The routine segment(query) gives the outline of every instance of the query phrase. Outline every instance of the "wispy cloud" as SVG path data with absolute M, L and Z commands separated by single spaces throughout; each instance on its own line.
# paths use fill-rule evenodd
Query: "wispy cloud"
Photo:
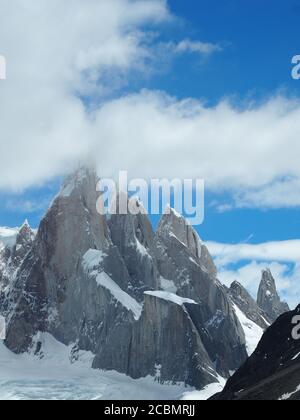
M 234 197 L 235 207 L 240 208 L 263 208 L 261 207 L 270 208 L 295 208 L 300 207 L 300 178 L 287 177 L 286 178 L 272 182 L 260 188 L 251 189 L 239 192 Z
M 271 242 L 256 244 L 251 244 L 243 243 L 234 245 L 212 242 L 208 242 L 207 246 L 213 256 L 219 271 L 219 276 L 221 281 L 228 286 L 235 280 L 239 281 L 242 284 L 250 291 L 255 299 L 261 277 L 261 269 L 270 268 L 276 280 L 279 291 L 283 298 L 287 300 L 292 307 L 297 305 L 300 301 L 300 240 Z
M 289 262 L 293 263 L 300 262 L 300 240 L 289 240 L 287 241 L 269 242 L 258 244 L 249 244 L 245 243 L 233 245 L 231 244 L 225 244 L 214 242 L 208 242 L 208 246 L 210 251 L 215 258 L 217 258 L 219 264 L 223 265 L 231 263 L 235 263 L 241 260 L 255 260 L 272 261 Z
M 188 39 L 184 40 L 183 40 L 177 44 L 173 44 L 174 48 L 174 51 L 178 54 L 191 53 L 203 55 L 209 55 L 216 52 L 221 52 L 223 49 L 220 45 L 216 44 L 198 41 L 194 41 Z
M 5 202 L 5 208 L 10 211 L 14 213 L 25 214 L 35 213 L 39 213 L 45 211 L 49 205 L 49 204 L 51 200 L 50 198 L 47 198 L 43 199 L 10 199 Z

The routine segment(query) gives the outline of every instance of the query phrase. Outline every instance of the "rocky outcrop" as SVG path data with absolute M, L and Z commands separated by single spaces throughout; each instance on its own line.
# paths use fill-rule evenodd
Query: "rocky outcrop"
M 206 248 L 193 228 L 181 217 L 173 211 L 164 215 L 155 234 L 147 217 L 143 211 L 134 216 L 117 214 L 108 219 L 96 212 L 97 193 L 96 188 L 98 180 L 94 171 L 82 168 L 68 178 L 41 223 L 36 237 L 9 288 L 5 313 L 7 320 L 7 334 L 6 345 L 16 353 L 23 353 L 33 346 L 40 346 L 36 339 L 39 332 L 48 332 L 61 342 L 95 354 L 94 368 L 113 369 L 136 378 L 151 375 L 162 382 L 183 382 L 193 386 L 202 387 L 217 380 L 218 374 L 229 377 L 229 372 L 238 368 L 246 359 L 245 336 L 224 288 L 218 280 L 215 266 Z
M 15 236 L 12 237 L 10 242 L 0 244 L 0 289 L 7 287 L 11 280 L 14 278 L 24 259 L 32 247 L 35 236 L 34 232 L 31 228 L 27 220 L 26 220 L 19 230 L 17 230 Z
M 126 331 L 126 336 L 131 338 L 127 342 L 128 347 L 124 350 L 123 343 L 116 337 L 110 345 L 111 352 L 103 351 L 98 354 L 94 362 L 94 367 L 107 369 L 108 366 L 113 368 L 119 363 L 119 370 L 135 378 L 151 375 L 158 381 L 162 383 L 167 382 L 173 384 L 181 382 L 201 387 L 205 384 L 216 382 L 217 378 L 215 368 L 202 340 L 198 327 L 192 320 L 201 314 L 201 307 L 192 300 L 181 298 L 176 295 L 165 292 L 147 292 L 145 296 L 144 308 L 139 322 L 134 324 L 130 335 Z M 127 354 L 128 358 L 124 362 L 123 366 L 120 366 L 119 354 Z
M 201 240 L 198 234 L 192 226 L 179 214 L 175 210 L 168 207 L 158 226 L 156 236 L 156 244 L 158 248 L 165 245 L 177 244 L 184 247 L 188 250 L 191 257 L 196 259 L 198 264 L 200 263 L 202 269 L 214 276 L 216 276 L 217 270 L 207 248 Z M 163 269 L 163 263 L 162 265 L 162 271 Z
M 217 279 L 215 266 L 207 250 L 197 233 L 187 221 L 173 210 L 168 212 L 163 216 L 156 233 L 156 257 L 159 271 L 161 275 L 161 284 L 163 290 L 176 290 L 177 294 L 194 300 L 205 308 L 204 315 L 201 320 L 202 326 L 198 324 L 199 329 L 204 327 L 214 343 L 212 358 L 219 371 L 228 375 L 230 370 L 235 370 L 246 357 L 244 333 L 226 294 L 226 290 Z
M 219 400 L 276 400 L 280 399 L 289 400 L 300 400 L 300 391 L 299 387 L 300 379 L 300 340 L 297 335 L 300 329 L 298 328 L 300 317 L 300 305 L 295 311 L 287 312 L 280 316 L 277 320 L 264 334 L 255 352 L 237 372 L 229 380 L 223 392 L 215 396 L 214 399 Z M 294 333 L 296 327 L 297 334 Z
M 122 258 L 127 268 L 133 289 L 131 291 L 134 296 L 141 302 L 144 297 L 144 292 L 148 290 L 157 290 L 159 287 L 159 276 L 155 259 L 154 240 L 154 234 L 152 226 L 144 208 L 140 202 L 135 198 L 129 199 L 124 194 L 123 198 L 128 205 L 134 201 L 135 208 L 139 209 L 139 213 L 135 215 L 129 214 L 123 215 L 117 210 L 117 214 L 111 216 L 109 220 L 109 227 L 113 244 L 117 247 Z
M 260 308 L 264 311 L 267 316 L 268 320 L 272 323 L 282 314 L 290 310 L 288 305 L 280 300 L 277 290 L 275 281 L 270 270 L 264 270 L 262 273 L 262 277 L 258 292 L 257 303 Z
M 46 331 L 65 344 L 80 341 L 86 344 L 86 349 L 94 351 L 98 343 L 93 340 L 98 332 L 99 326 L 104 320 L 108 304 L 105 300 L 111 301 L 111 295 L 105 290 L 102 295 L 97 284 L 94 280 L 89 281 L 83 267 L 84 257 L 89 250 L 98 250 L 103 258 L 97 260 L 97 270 L 101 266 L 114 280 L 116 284 L 125 289 L 130 288 L 130 278 L 116 247 L 111 242 L 109 231 L 105 218 L 97 214 L 95 204 L 97 199 L 96 186 L 98 180 L 96 174 L 92 171 L 81 169 L 67 179 L 60 193 L 56 198 L 40 225 L 36 239 L 31 250 L 24 261 L 15 282 L 11 287 L 8 330 L 6 343 L 9 348 L 18 353 L 28 349 L 36 332 L 41 331 Z
M 234 281 L 231 286 L 228 290 L 228 295 L 233 302 L 242 312 L 245 316 L 263 329 L 267 329 L 270 325 L 267 320 L 267 315 L 260 309 L 255 301 L 248 292 L 241 284 L 236 281 Z

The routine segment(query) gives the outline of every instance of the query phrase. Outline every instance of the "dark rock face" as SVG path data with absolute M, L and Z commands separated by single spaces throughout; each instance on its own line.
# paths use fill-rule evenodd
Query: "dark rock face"
M 300 391 L 299 387 L 300 379 L 300 340 L 295 338 L 293 331 L 296 325 L 295 318 L 299 324 L 300 318 L 300 305 L 295 311 L 287 312 L 280 316 L 274 324 L 266 331 L 255 352 L 228 382 L 224 390 L 221 394 L 216 395 L 213 399 L 224 400 L 268 400 L 289 399 L 300 400 Z
M 280 300 L 277 290 L 275 281 L 270 270 L 264 270 L 262 273 L 262 279 L 259 288 L 257 302 L 258 306 L 267 314 L 268 320 L 272 323 L 282 314 L 289 311 L 290 309 L 288 305 Z
M 220 373 L 228 375 L 230 370 L 234 370 L 245 360 L 246 354 L 244 333 L 226 294 L 226 290 L 216 278 L 216 269 L 206 247 L 204 246 L 195 230 L 181 217 L 172 210 L 170 215 L 164 215 L 158 227 L 156 235 L 156 248 L 158 268 L 162 278 L 162 288 L 173 282 L 178 295 L 193 299 L 205 307 L 205 314 L 202 318 L 202 322 L 214 343 L 212 358 Z
M 124 261 L 131 279 L 132 288 L 131 292 L 139 301 L 143 301 L 144 297 L 144 292 L 148 290 L 157 290 L 159 287 L 159 276 L 155 260 L 154 243 L 154 234 L 152 226 L 145 211 L 142 206 L 136 199 L 131 199 L 136 201 L 136 207 L 140 209 L 140 213 L 136 215 L 129 214 L 125 215 L 118 214 L 112 215 L 109 221 L 109 226 L 111 234 L 112 243 L 118 248 L 120 254 Z M 127 206 L 129 201 L 125 196 Z
M 97 267 L 101 265 L 113 277 L 115 282 L 125 289 L 130 287 L 130 279 L 122 260 L 116 248 L 111 243 L 109 230 L 104 218 L 96 213 L 96 208 L 95 204 L 97 199 L 96 189 L 97 179 L 96 174 L 92 171 L 81 169 L 68 179 L 40 225 L 36 239 L 32 248 L 25 260 L 12 287 L 9 299 L 11 303 L 9 313 L 10 320 L 8 327 L 6 345 L 17 353 L 26 351 L 31 344 L 33 336 L 39 331 L 47 331 L 54 335 L 57 339 L 66 344 L 73 342 L 82 341 L 89 345 L 85 349 L 95 351 L 97 343 L 93 342 L 93 338 L 98 332 L 99 327 L 104 321 L 105 309 L 108 305 L 105 298 L 101 295 L 98 309 L 99 287 L 95 281 L 88 282 L 82 266 L 84 257 L 89 250 L 98 250 L 100 254 L 97 263 Z M 110 293 L 107 300 L 111 301 Z M 93 333 L 88 333 L 94 328 Z
M 136 378 L 151 375 L 163 382 L 183 382 L 200 388 L 217 380 L 217 373 L 228 377 L 231 370 L 236 370 L 247 358 L 244 333 L 224 288 L 217 279 L 216 270 L 208 251 L 192 227 L 181 217 L 174 212 L 164 216 L 155 235 L 147 216 L 142 212 L 134 216 L 117 214 L 108 220 L 96 212 L 97 194 L 96 190 L 97 176 L 92 170 L 80 169 L 68 179 L 41 223 L 36 238 L 21 264 L 16 276 L 10 284 L 4 307 L 8 325 L 6 345 L 16 353 L 25 352 L 36 343 L 35 336 L 40 332 L 48 332 L 65 344 L 95 353 L 94 368 L 113 369 Z
M 145 295 L 144 307 L 140 320 L 131 327 L 130 335 L 126 330 L 126 338 L 127 348 L 123 347 L 124 340 L 120 341 L 117 336 L 114 342 L 110 344 L 111 352 L 103 351 L 98 354 L 94 362 L 94 367 L 107 369 L 107 366 L 113 367 L 120 354 L 127 354 L 128 358 L 124 360 L 125 364 L 121 367 L 118 361 L 120 371 L 126 373 L 134 378 L 138 378 L 151 375 L 161 382 L 168 382 L 172 384 L 183 382 L 201 387 L 205 384 L 216 382 L 216 373 L 212 362 L 205 348 L 198 330 L 189 314 L 194 310 L 196 314 L 201 315 L 201 307 L 192 301 L 173 296 L 165 292 L 150 292 Z
M 259 326 L 264 330 L 268 328 L 269 324 L 267 321 L 268 318 L 266 314 L 259 308 L 257 304 L 245 288 L 239 283 L 235 281 L 231 285 L 231 286 L 228 290 L 228 295 L 230 298 L 245 315 L 249 319 Z
M 216 276 L 217 270 L 207 249 L 200 239 L 197 232 L 193 228 L 186 220 L 172 209 L 168 208 L 161 220 L 158 227 L 156 235 L 156 246 L 159 251 L 164 248 L 164 245 L 168 246 L 169 245 L 176 244 L 187 249 L 190 255 L 191 263 L 194 257 L 198 264 L 200 263 L 202 269 L 213 276 Z M 162 270 L 164 270 L 163 260 L 162 263 Z

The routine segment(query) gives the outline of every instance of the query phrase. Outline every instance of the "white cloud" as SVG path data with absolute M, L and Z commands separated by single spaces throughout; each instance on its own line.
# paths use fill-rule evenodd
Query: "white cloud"
M 209 55 L 215 52 L 219 52 L 223 50 L 221 46 L 217 44 L 209 43 L 198 41 L 194 41 L 187 39 L 180 42 L 176 45 L 174 45 L 174 49 L 176 53 L 180 54 L 185 53 L 193 53 L 200 54 Z
M 162 93 L 144 91 L 139 94 L 122 98 L 104 105 L 96 114 L 96 132 L 101 131 L 102 139 L 109 140 L 110 147 L 106 151 L 108 164 L 115 168 L 130 168 L 134 176 L 203 177 L 208 187 L 215 190 L 226 188 L 239 191 L 243 188 L 260 188 L 270 183 L 280 175 L 293 174 L 296 179 L 300 177 L 300 168 L 297 157 L 300 150 L 300 143 L 295 140 L 300 132 L 300 104 L 291 102 L 283 98 L 277 97 L 257 107 L 240 110 L 236 109 L 227 102 L 222 102 L 215 107 L 209 109 L 196 100 L 178 101 Z
M 235 245 L 212 242 L 207 243 L 209 250 L 213 256 L 219 271 L 219 277 L 223 284 L 230 286 L 233 281 L 237 280 L 247 288 L 255 299 L 261 278 L 261 271 L 266 268 L 270 268 L 276 281 L 279 292 L 284 300 L 285 300 L 293 307 L 297 306 L 300 301 L 300 240 L 271 242 L 253 245 L 244 243 Z
M 118 84 L 132 71 L 142 70 L 152 49 L 145 42 L 146 33 L 142 31 L 142 24 L 158 24 L 169 20 L 170 16 L 166 2 L 162 0 L 77 0 L 67 1 L 54 0 L 18 0 L 11 2 L 0 0 L 0 48 L 7 61 L 7 80 L 0 83 L 0 157 L 1 172 L 0 188 L 20 188 L 36 184 L 64 171 L 77 160 L 86 156 L 90 150 L 92 138 L 96 136 L 101 139 L 101 131 L 96 134 L 91 119 L 78 95 L 93 92 L 95 96 L 101 96 L 114 88 L 114 82 Z M 104 77 L 110 83 L 102 83 Z
M 293 196 L 284 193 L 292 188 L 291 184 L 281 184 L 277 194 L 276 180 L 290 177 L 297 186 L 300 182 L 300 167 L 298 160 L 300 149 L 300 103 L 279 96 L 259 105 L 250 104 L 242 110 L 223 100 L 214 107 L 207 107 L 199 101 L 191 99 L 179 100 L 161 92 L 142 92 L 112 100 L 104 100 L 105 95 L 129 80 L 136 71 L 145 72 L 156 48 L 149 40 L 152 36 L 142 29 L 145 22 L 150 27 L 168 22 L 171 17 L 165 0 L 93 0 L 51 1 L 16 0 L 12 2 L 1 0 L 0 28 L 1 52 L 7 59 L 7 81 L 0 81 L 0 163 L 1 169 L 0 188 L 22 188 L 40 183 L 66 171 L 76 162 L 92 156 L 96 159 L 102 174 L 106 175 L 127 168 L 132 176 L 145 177 L 205 177 L 207 187 L 215 191 L 227 189 L 236 194 L 236 201 L 245 205 L 258 201 L 257 194 L 265 196 L 265 206 L 297 205 L 296 192 Z M 200 42 L 184 41 L 176 47 L 182 50 L 208 51 L 210 47 Z M 90 95 L 92 91 L 93 97 L 102 98 L 101 105 L 92 104 L 93 112 L 88 112 L 78 93 Z M 256 196 L 240 195 L 240 191 L 255 191 Z M 268 185 L 268 195 L 263 193 Z
M 212 255 L 216 258 L 219 265 L 224 265 L 237 262 L 243 260 L 252 260 L 275 261 L 295 263 L 300 261 L 300 240 L 290 240 L 286 241 L 269 242 L 258 244 L 248 244 L 244 243 L 235 245 L 229 244 L 225 244 L 214 242 L 208 242 L 208 247 Z
M 13 213 L 20 213 L 25 214 L 41 212 L 45 211 L 48 207 L 51 200 L 50 198 L 38 199 L 24 199 L 20 198 L 22 199 L 8 199 L 5 203 L 5 208 Z
M 251 189 L 235 194 L 235 207 L 242 208 L 279 208 L 277 207 L 291 208 L 300 206 L 300 179 L 288 177 L 288 178 L 276 181 L 260 188 Z

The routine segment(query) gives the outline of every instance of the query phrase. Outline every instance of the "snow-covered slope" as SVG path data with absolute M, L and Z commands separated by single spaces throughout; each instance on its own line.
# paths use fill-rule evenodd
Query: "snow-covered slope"
M 223 389 L 226 383 L 225 379 L 221 377 L 219 377 L 219 382 L 217 383 L 210 384 L 200 391 L 193 391 L 184 393 L 183 397 L 180 399 L 187 401 L 205 401 L 207 400 L 214 395 L 218 393 L 222 392 Z
M 234 305 L 234 309 L 237 316 L 243 328 L 245 334 L 246 340 L 246 346 L 248 355 L 251 356 L 252 354 L 256 349 L 258 344 L 261 339 L 262 335 L 263 337 L 264 330 L 252 321 L 246 317 L 246 315 L 236 306 L 238 305 Z
M 71 347 L 67 347 L 59 343 L 50 334 L 44 334 L 36 337 L 36 341 L 42 342 L 42 349 L 38 357 L 31 354 L 16 355 L 8 350 L 0 340 L 0 400 L 113 400 L 169 400 L 192 399 L 205 399 L 215 393 L 216 389 L 220 391 L 220 385 L 214 384 L 214 388 L 206 388 L 202 391 L 196 391 L 183 385 L 169 386 L 160 384 L 151 377 L 135 380 L 116 372 L 101 372 L 91 368 L 93 354 L 86 352 L 77 352 Z

